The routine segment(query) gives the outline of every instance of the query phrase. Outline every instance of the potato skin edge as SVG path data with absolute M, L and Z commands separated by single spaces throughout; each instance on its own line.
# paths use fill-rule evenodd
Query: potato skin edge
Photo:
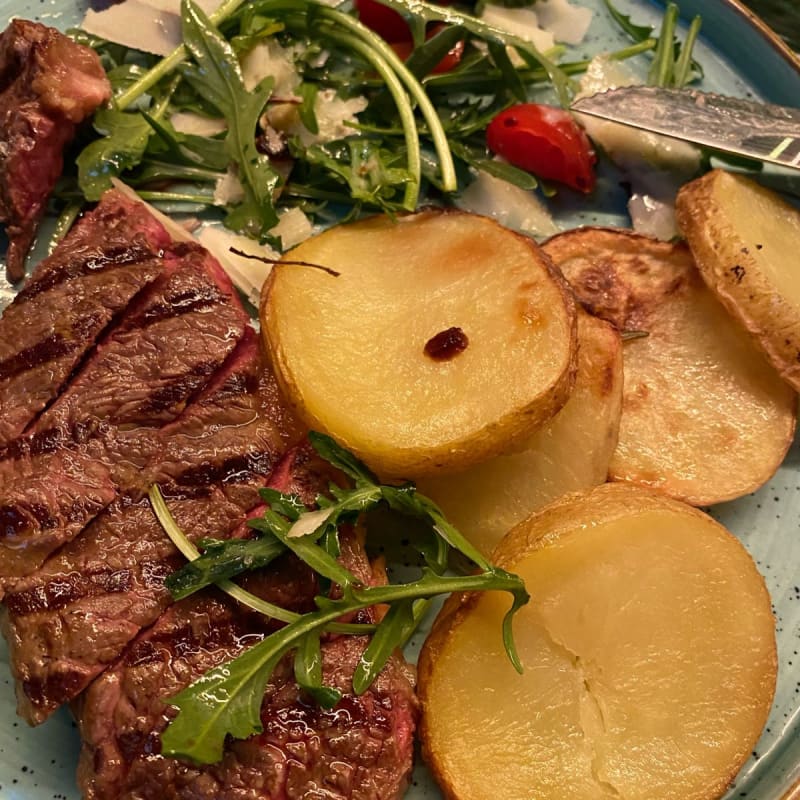
M 751 255 L 738 247 L 735 253 L 732 244 L 740 243 L 746 245 L 729 226 L 719 196 L 722 191 L 718 184 L 729 179 L 739 182 L 747 180 L 716 169 L 682 187 L 677 195 L 676 214 L 679 228 L 686 238 L 702 276 L 729 313 L 736 319 L 762 351 L 784 380 L 800 392 L 800 320 L 797 313 L 763 276 Z M 768 190 L 755 184 L 754 190 L 773 196 Z M 772 196 L 776 203 L 789 206 L 782 199 Z M 778 336 L 769 331 L 781 331 Z

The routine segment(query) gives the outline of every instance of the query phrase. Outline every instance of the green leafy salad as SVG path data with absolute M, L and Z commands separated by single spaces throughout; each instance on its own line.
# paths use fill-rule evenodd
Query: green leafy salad
M 227 0 L 209 17 L 191 0 L 183 0 L 181 16 L 183 44 L 165 58 L 150 56 L 76 30 L 73 36 L 97 49 L 114 89 L 114 102 L 94 116 L 95 137 L 78 154 L 76 176 L 63 179 L 60 195 L 72 199 L 59 229 L 68 226 L 84 200 L 95 201 L 119 177 L 147 200 L 164 203 L 167 210 L 219 209 L 226 227 L 263 243 L 281 245 L 276 228 L 280 211 L 296 208 L 322 224 L 368 211 L 400 212 L 414 210 L 422 202 L 448 202 L 480 174 L 487 174 L 525 190 L 555 191 L 556 182 L 513 163 L 513 158 L 498 159 L 487 145 L 486 128 L 500 112 L 537 98 L 566 108 L 577 90 L 577 78 L 591 62 L 566 60 L 563 45 L 542 53 L 532 42 L 479 18 L 480 7 L 437 6 L 422 0 L 381 0 L 379 8 L 394 14 L 410 40 L 390 44 L 360 21 L 347 1 L 334 8 L 318 0 Z M 678 8 L 668 5 L 660 30 L 634 24 L 606 1 L 608 14 L 632 41 L 630 46 L 605 56 L 613 62 L 648 53 L 653 57 L 648 82 L 679 87 L 699 76 L 699 67 L 690 57 L 700 22 L 696 18 L 682 44 L 676 36 Z M 296 75 L 287 98 L 273 75 L 249 76 L 243 67 L 251 53 L 266 47 L 290 59 Z M 359 110 L 343 119 L 333 135 L 319 137 L 322 109 L 341 102 Z M 187 117 L 220 123 L 216 133 L 179 130 L 173 120 Z M 234 191 L 219 192 L 227 177 Z

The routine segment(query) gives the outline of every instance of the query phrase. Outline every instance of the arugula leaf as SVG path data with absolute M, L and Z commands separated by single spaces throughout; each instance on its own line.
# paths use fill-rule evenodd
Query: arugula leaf
M 376 475 L 359 459 L 340 445 L 331 436 L 315 431 L 310 431 L 308 435 L 309 440 L 317 454 L 337 469 L 358 483 L 362 482 L 370 484 L 377 484 L 378 480 Z
M 428 40 L 414 49 L 405 63 L 410 72 L 418 78 L 422 78 L 429 74 L 458 42 L 464 40 L 467 31 L 459 26 L 455 25 L 443 28 Z
M 257 539 L 241 540 L 204 540 L 198 544 L 204 552 L 200 557 L 186 564 L 182 568 L 168 576 L 164 583 L 175 601 L 188 596 L 206 586 L 234 577 L 242 572 L 266 566 L 287 550 L 278 539 L 266 536 Z
M 341 597 L 316 596 L 317 611 L 280 617 L 270 609 L 267 614 L 285 619 L 287 625 L 228 663 L 211 670 L 168 702 L 178 707 L 179 712 L 162 737 L 163 752 L 205 763 L 220 759 L 226 736 L 245 737 L 260 731 L 260 709 L 264 688 L 279 660 L 294 650 L 294 667 L 297 682 L 325 705 L 339 700 L 332 688 L 323 686 L 319 637 L 323 630 L 363 633 L 363 627 L 338 622 L 341 617 L 384 603 L 391 607 L 365 650 L 353 677 L 354 692 L 365 693 L 394 651 L 409 639 L 433 596 L 455 592 L 495 590 L 510 592 L 513 604 L 503 619 L 503 640 L 510 661 L 520 672 L 522 668 L 514 645 L 512 617 L 530 599 L 520 578 L 493 566 L 446 520 L 435 502 L 417 493 L 413 484 L 394 486 L 379 484 L 370 470 L 328 436 L 314 433 L 311 438 L 319 453 L 355 481 L 352 489 L 331 486 L 332 499 L 321 500 L 318 510 L 304 510 L 298 497 L 269 488 L 262 493 L 271 506 L 260 519 L 250 520 L 250 526 L 272 535 L 324 578 L 340 586 Z M 380 506 L 423 521 L 437 534 L 438 548 L 423 539 L 418 549 L 427 563 L 417 580 L 397 585 L 364 586 L 338 561 L 338 522 Z M 172 539 L 187 557 L 194 558 L 197 552 L 176 525 L 155 486 L 149 494 L 160 520 Z M 444 574 L 450 547 L 476 564 L 480 572 L 458 575 Z M 235 597 L 231 585 L 223 580 L 221 586 Z M 305 535 L 290 535 L 300 527 Z
M 353 690 L 358 696 L 368 690 L 394 652 L 404 646 L 417 626 L 422 615 L 427 606 L 427 602 L 423 600 L 405 600 L 392 605 L 370 640 L 355 669 L 353 679 Z
M 245 200 L 231 209 L 224 223 L 230 228 L 261 240 L 279 220 L 272 200 L 281 177 L 270 165 L 268 158 L 259 152 L 256 146 L 256 133 L 259 120 L 271 93 L 274 81 L 270 78 L 264 79 L 251 93 L 246 90 L 238 60 L 230 44 L 218 33 L 202 10 L 191 0 L 182 0 L 182 23 L 184 44 L 196 63 L 182 66 L 182 74 L 226 119 L 228 131 L 224 141 L 228 155 L 236 165 L 245 194 Z
M 162 753 L 202 763 L 213 763 L 221 758 L 226 737 L 245 738 L 262 731 L 260 712 L 265 687 L 273 671 L 283 656 L 295 648 L 310 633 L 321 630 L 342 615 L 383 603 L 403 602 L 414 599 L 427 599 L 451 592 L 497 590 L 510 592 L 513 597 L 512 607 L 504 621 L 504 638 L 512 664 L 522 671 L 511 637 L 510 615 L 529 600 L 521 579 L 499 570 L 469 576 L 439 576 L 426 570 L 418 581 L 409 584 L 362 588 L 348 587 L 341 599 L 317 598 L 318 611 L 308 613 L 265 638 L 236 658 L 207 672 L 198 680 L 167 701 L 180 711 L 162 735 Z
M 118 177 L 127 169 L 134 167 L 140 163 L 146 149 L 152 128 L 143 114 L 136 112 L 124 112 L 109 108 L 97 111 L 94 118 L 94 127 L 103 137 L 87 145 L 76 159 L 78 170 L 78 183 L 85 197 L 91 201 L 97 201 L 112 185 L 112 178 Z
M 635 42 L 643 42 L 652 37 L 654 29 L 652 26 L 643 26 L 634 24 L 629 16 L 624 15 L 612 4 L 611 0 L 604 0 L 606 7 L 612 18 L 627 35 Z
M 315 104 L 318 93 L 318 84 L 305 82 L 300 85 L 298 92 L 302 102 L 299 107 L 298 112 L 301 120 L 303 124 L 310 133 L 315 134 L 319 134 L 319 127 L 315 112 Z
M 228 735 L 241 739 L 263 731 L 260 714 L 265 688 L 270 676 L 285 652 L 287 639 L 291 640 L 294 628 L 290 625 L 243 653 L 232 661 L 216 667 L 167 702 L 179 708 L 179 714 L 171 722 L 161 736 L 162 754 L 187 759 L 197 763 L 213 763 L 221 759 L 224 741 Z
M 525 190 L 534 190 L 540 185 L 535 176 L 508 163 L 488 157 L 485 148 L 474 147 L 466 144 L 453 142 L 451 145 L 454 155 L 473 167 Z
M 145 117 L 157 135 L 152 138 L 148 146 L 148 153 L 167 156 L 179 164 L 200 167 L 220 173 L 224 173 L 229 163 L 229 159 L 224 142 L 217 138 L 180 133 L 167 120 L 159 120 L 145 113 Z
M 316 545 L 314 533 L 298 537 L 289 536 L 290 526 L 286 520 L 273 510 L 267 510 L 261 518 L 250 520 L 247 525 L 255 529 L 273 534 L 285 547 L 293 552 L 316 572 L 330 581 L 343 587 L 359 583 L 358 579 L 348 570 L 337 562 L 335 558 L 324 549 Z
M 520 102 L 526 102 L 528 98 L 526 89 L 519 73 L 513 65 L 505 47 L 497 42 L 490 42 L 488 45 L 489 52 L 494 63 L 499 70 L 502 79 L 513 95 Z
M 313 631 L 305 636 L 301 641 L 295 652 L 294 667 L 295 678 L 300 688 L 309 693 L 316 702 L 323 708 L 334 708 L 342 697 L 342 693 L 335 688 L 323 685 L 322 658 L 319 631 Z

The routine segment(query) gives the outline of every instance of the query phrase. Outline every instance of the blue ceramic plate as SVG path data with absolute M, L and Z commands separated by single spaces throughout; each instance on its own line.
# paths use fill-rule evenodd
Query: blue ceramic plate
M 800 784 L 800 557 L 800 448 L 796 442 L 782 467 L 770 483 L 754 495 L 713 508 L 712 513 L 744 542 L 766 579 L 775 606 L 780 669 L 774 707 L 761 740 L 725 798 L 749 798 L 753 800 L 788 800 L 800 797 L 792 787 Z M 761 23 L 733 0 L 680 0 L 685 19 L 699 12 L 703 18 L 703 36 L 695 54 L 705 69 L 703 88 L 735 95 L 750 96 L 791 105 L 800 97 L 800 67 Z M 68 712 L 62 711 L 39 728 L 31 729 L 16 718 L 13 686 L 6 669 L 0 668 L 0 800 L 79 800 L 73 776 L 80 742 Z M 590 207 L 559 206 L 556 202 L 556 216 L 563 227 L 579 224 L 629 224 L 620 211 L 624 199 L 613 178 L 604 179 Z M 22 16 L 65 28 L 78 22 L 82 7 L 74 0 L 0 0 L 0 17 Z M 625 45 L 618 31 L 609 24 L 601 0 L 576 0 L 595 9 L 595 21 L 588 38 L 577 50 L 579 55 L 590 55 Z M 641 22 L 658 22 L 664 6 L 642 0 L 618 0 L 619 8 Z M 437 800 L 441 795 L 421 765 L 417 770 L 407 800 Z M 0 280 L 0 307 L 14 294 L 10 286 Z M 415 651 L 425 636 L 421 633 L 411 647 Z M 5 647 L 0 644 L 0 660 L 6 661 Z

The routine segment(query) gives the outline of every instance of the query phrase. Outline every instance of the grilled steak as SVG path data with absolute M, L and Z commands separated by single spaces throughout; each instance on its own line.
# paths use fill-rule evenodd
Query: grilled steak
M 5 600 L 4 631 L 9 644 L 11 669 L 17 681 L 20 714 L 34 724 L 42 721 L 61 704 L 72 699 L 115 659 L 144 626 L 150 625 L 171 602 L 163 579 L 184 561 L 158 523 L 147 500 L 122 497 L 32 575 L 10 584 Z M 267 482 L 294 429 L 284 408 L 278 402 L 275 382 L 263 368 L 254 331 L 250 330 L 214 381 L 180 418 L 154 436 L 152 461 L 143 469 L 143 484 L 160 483 L 181 528 L 192 538 L 226 538 L 243 522 L 246 512 L 259 502 L 257 490 Z
M 175 711 L 165 701 L 214 666 L 231 659 L 266 635 L 262 618 L 244 612 L 212 591 L 174 604 L 153 627 L 134 642 L 120 662 L 96 681 L 75 706 L 83 743 L 79 767 L 79 784 L 87 800 L 254 800 L 258 798 L 297 800 L 311 798 L 385 800 L 400 797 L 407 784 L 412 762 L 412 743 L 416 714 L 412 672 L 399 657 L 392 658 L 371 689 L 359 697 L 352 693 L 352 674 L 367 641 L 362 637 L 341 636 L 323 644 L 323 680 L 343 692 L 342 701 L 332 710 L 323 710 L 303 695 L 294 680 L 290 658 L 282 661 L 268 684 L 261 711 L 263 732 L 244 741 L 228 741 L 222 761 L 213 765 L 197 765 L 160 755 L 160 734 Z M 285 603 L 287 594 L 298 600 L 302 589 L 283 569 L 261 595 Z
M 39 264 L 27 284 L 0 318 L 0 446 L 21 435 L 46 405 L 56 397 L 74 370 L 102 332 L 142 289 L 161 273 L 164 249 L 172 243 L 170 237 L 144 206 L 113 191 L 106 194 L 97 208 L 79 222 L 51 256 Z
M 20 578 L 36 570 L 50 553 L 73 538 L 103 506 L 96 503 L 80 504 L 80 464 L 90 464 L 93 470 L 106 470 L 114 487 L 146 489 L 141 468 L 152 460 L 154 441 L 150 431 L 178 417 L 188 403 L 212 377 L 243 336 L 248 320 L 225 274 L 209 253 L 194 245 L 174 244 L 164 257 L 162 275 L 149 285 L 99 344 L 91 357 L 57 400 L 39 418 L 29 435 L 5 445 L 0 462 L 0 506 L 28 522 L 0 531 L 0 578 Z M 61 516 L 49 515 L 45 526 L 36 516 L 19 511 L 37 500 L 25 483 L 15 478 L 18 474 L 35 475 L 38 484 L 58 487 L 61 477 L 54 469 L 62 459 L 74 466 L 75 503 L 79 509 L 88 509 L 89 513 L 72 515 L 66 525 Z
M 53 316 L 19 346 L 0 352 L 0 403 L 27 406 L 0 434 L 0 588 L 6 592 L 2 620 L 17 686 L 20 714 L 36 724 L 61 704 L 72 700 L 84 741 L 78 779 L 90 800 L 244 800 L 318 797 L 391 800 L 404 792 L 412 764 L 412 738 L 417 712 L 412 671 L 395 655 L 371 689 L 359 697 L 352 692 L 352 675 L 367 642 L 366 637 L 334 636 L 322 643 L 324 680 L 344 693 L 336 710 L 322 710 L 298 688 L 289 656 L 275 670 L 262 703 L 263 732 L 245 741 L 228 741 L 221 763 L 203 767 L 160 755 L 161 734 L 176 710 L 165 701 L 214 666 L 229 660 L 274 631 L 279 623 L 246 610 L 211 588 L 173 605 L 163 581 L 183 560 L 161 528 L 143 494 L 153 482 L 159 483 L 178 522 L 192 539 L 251 536 L 244 520 L 258 508 L 258 488 L 268 484 L 311 501 L 333 476 L 303 439 L 303 431 L 281 399 L 276 382 L 262 363 L 256 337 L 226 276 L 212 257 L 194 243 L 176 242 L 137 205 L 111 192 L 35 275 L 0 322 L 0 337 L 38 314 Z M 288 609 L 312 611 L 319 588 L 314 572 L 289 554 L 268 568 L 241 578 L 244 587 Z M 356 536 L 342 536 L 341 561 L 367 584 L 378 580 Z M 356 614 L 358 621 L 374 621 L 377 610 Z M 68 342 L 51 352 L 43 341 Z M 26 400 L 27 385 L 34 388 L 35 400 Z
M 9 244 L 6 258 L 7 274 L 11 281 L 23 278 L 25 260 L 48 197 L 62 171 L 64 146 L 73 138 L 76 126 L 111 97 L 111 88 L 96 54 L 90 49 L 76 43 L 53 28 L 23 20 L 13 20 L 0 38 L 0 135 L 2 158 L 0 162 L 0 221 L 5 223 Z
M 36 434 L 58 430 L 64 441 L 85 438 L 88 431 L 102 433 L 106 426 L 116 429 L 160 426 L 176 418 L 191 397 L 197 393 L 220 367 L 243 334 L 248 321 L 227 277 L 213 257 L 200 247 L 188 244 L 174 244 L 169 257 L 164 259 L 165 273 L 146 289 L 121 320 L 98 345 L 95 353 L 61 396 L 38 420 L 32 431 Z
M 25 458 L 0 462 L 0 551 L 2 555 L 0 575 L 11 576 L 23 574 L 39 564 L 63 542 L 76 536 L 88 522 L 114 499 L 116 490 L 106 466 L 80 453 L 58 450 Z

